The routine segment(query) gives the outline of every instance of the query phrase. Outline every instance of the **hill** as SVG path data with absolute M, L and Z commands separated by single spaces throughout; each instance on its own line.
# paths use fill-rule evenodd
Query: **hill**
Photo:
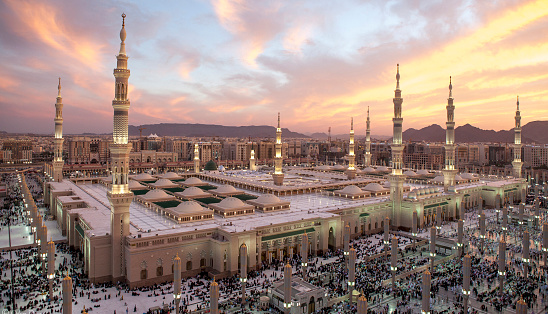
M 130 136 L 139 136 L 139 128 L 145 128 L 143 131 L 143 135 L 156 134 L 159 136 L 175 136 L 198 137 L 228 137 L 243 138 L 247 137 L 260 138 L 267 137 L 274 138 L 276 133 L 276 128 L 271 126 L 228 126 L 204 124 L 150 124 L 138 126 L 129 125 L 128 130 Z M 285 138 L 308 138 L 310 137 L 300 133 L 290 131 L 286 128 L 282 128 L 282 136 Z

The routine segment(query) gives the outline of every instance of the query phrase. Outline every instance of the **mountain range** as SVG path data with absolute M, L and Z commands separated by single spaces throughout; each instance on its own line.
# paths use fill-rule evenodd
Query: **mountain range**
M 477 142 L 514 143 L 514 129 L 497 131 L 491 130 L 484 130 L 468 124 L 455 128 L 455 141 L 463 143 Z M 408 141 L 445 142 L 445 129 L 436 123 L 418 130 L 411 128 L 403 132 L 403 140 Z M 548 143 L 548 121 L 532 121 L 522 126 L 522 143 Z

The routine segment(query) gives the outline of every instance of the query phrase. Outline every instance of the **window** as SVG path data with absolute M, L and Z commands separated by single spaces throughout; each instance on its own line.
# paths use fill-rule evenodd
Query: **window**
M 140 276 L 142 280 L 147 279 L 147 271 L 146 269 L 142 269 L 141 271 L 141 275 Z
M 158 266 L 156 270 L 156 275 L 157 277 L 162 276 L 163 276 L 163 268 L 162 266 Z

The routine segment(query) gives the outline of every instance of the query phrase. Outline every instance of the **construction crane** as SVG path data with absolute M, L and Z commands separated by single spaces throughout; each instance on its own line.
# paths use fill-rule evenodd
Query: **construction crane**
M 146 127 L 142 127 L 138 128 L 140 132 L 140 140 L 142 137 L 142 130 L 146 129 Z

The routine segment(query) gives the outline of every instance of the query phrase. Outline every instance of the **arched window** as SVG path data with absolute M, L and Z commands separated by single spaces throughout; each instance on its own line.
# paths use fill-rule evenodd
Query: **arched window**
M 157 277 L 162 276 L 163 276 L 163 266 L 158 266 L 156 270 L 156 275 Z
M 186 270 L 189 271 L 187 270 L 192 270 L 192 261 L 187 261 L 186 266 Z
M 147 271 L 146 269 L 142 269 L 141 272 L 140 276 L 142 280 L 147 279 Z

